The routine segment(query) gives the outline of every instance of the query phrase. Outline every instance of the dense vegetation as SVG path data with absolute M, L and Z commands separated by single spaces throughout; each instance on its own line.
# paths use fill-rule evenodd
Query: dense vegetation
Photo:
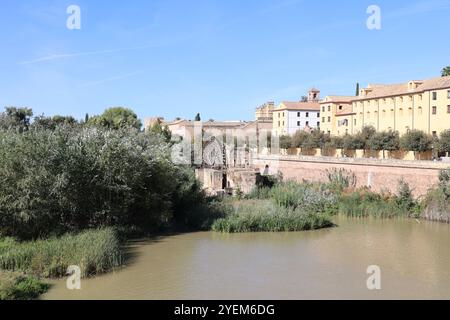
M 400 137 L 398 132 L 394 131 L 377 132 L 374 127 L 366 126 L 359 133 L 352 135 L 346 135 L 342 137 L 335 137 L 317 130 L 315 130 L 310 133 L 303 131 L 299 131 L 293 136 L 284 136 L 280 137 L 280 148 L 285 149 L 293 148 L 312 149 L 320 149 L 324 150 L 331 149 L 343 149 L 347 151 L 354 150 L 363 150 L 382 151 L 385 158 L 385 151 L 405 151 L 424 152 L 434 150 L 441 153 L 450 153 L 450 130 L 445 131 L 438 137 L 434 137 L 418 130 L 412 130 Z
M 34 276 L 25 275 L 20 273 L 0 271 L 0 300 L 29 300 L 38 298 L 42 294 L 48 290 L 49 286 L 48 284 L 43 283 Z
M 155 230 L 170 223 L 175 219 L 183 219 L 183 212 L 203 201 L 201 189 L 190 169 L 174 165 L 170 160 L 170 149 L 161 137 L 132 130 L 110 130 L 94 127 L 78 128 L 63 126 L 54 130 L 38 129 L 21 132 L 11 130 L 0 132 L 0 234 L 25 239 L 31 239 L 80 231 L 87 228 L 114 226 Z
M 13 287 L 18 290 L 35 277 L 56 277 L 65 275 L 68 265 L 78 265 L 84 277 L 108 271 L 121 265 L 123 256 L 119 239 L 125 239 L 131 235 L 152 233 L 176 226 L 187 228 L 210 228 L 214 206 L 205 196 L 191 168 L 174 164 L 171 159 L 170 139 L 163 128 L 153 128 L 147 132 L 139 131 L 140 123 L 130 110 L 121 108 L 108 109 L 103 115 L 78 121 L 70 117 L 50 117 L 40 116 L 31 121 L 32 113 L 31 109 L 10 107 L 0 114 L 0 269 L 21 272 L 19 276 L 0 278 L 1 296 L 7 298 L 15 296 L 8 288 Z
M 333 226 L 331 220 L 331 216 L 337 212 L 337 198 L 331 188 L 332 184 L 326 184 L 298 183 L 289 181 L 287 182 L 278 182 L 272 187 L 268 187 L 262 186 L 254 189 L 254 191 L 244 199 L 236 201 L 226 201 L 225 217 L 216 220 L 212 226 L 212 231 L 231 232 L 280 232 L 310 230 L 324 228 Z
M 427 219 L 441 221 L 445 222 L 450 223 L 450 170 L 443 170 L 440 174 L 439 179 L 440 181 L 438 187 L 429 191 L 423 202 L 424 211 L 422 216 Z
M 324 213 L 313 213 L 305 211 L 299 208 L 277 206 L 273 201 L 263 200 L 241 200 L 234 202 L 231 206 L 233 211 L 229 213 L 226 217 L 216 220 L 212 226 L 212 231 L 232 233 L 253 232 L 285 232 L 320 229 L 333 226 L 329 215 Z

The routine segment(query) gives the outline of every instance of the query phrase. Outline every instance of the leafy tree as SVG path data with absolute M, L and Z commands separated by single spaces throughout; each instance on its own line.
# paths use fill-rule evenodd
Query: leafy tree
M 32 109 L 28 108 L 6 107 L 4 112 L 0 114 L 0 128 L 6 129 L 15 128 L 21 131 L 28 130 L 33 113 Z
M 428 151 L 432 149 L 433 140 L 432 136 L 429 135 L 419 130 L 412 130 L 407 133 L 401 137 L 400 142 L 400 147 L 405 150 L 410 151 L 419 152 L 423 152 Z
M 89 121 L 89 115 L 90 114 L 86 113 L 84 123 L 88 123 Z
M 135 113 L 131 109 L 120 107 L 113 107 L 115 108 L 110 108 L 104 111 L 103 115 L 93 117 L 89 119 L 89 124 L 97 125 L 116 130 L 124 128 L 133 128 L 140 129 L 142 126 L 142 124 Z
M 280 136 L 279 141 L 279 145 L 281 149 L 287 149 L 291 148 L 292 144 L 292 138 L 289 136 Z
M 359 96 L 360 92 L 360 86 L 359 81 L 356 85 L 356 96 Z
M 16 237 L 22 240 L 79 231 L 88 228 L 96 228 L 109 226 L 150 232 L 171 223 L 174 218 L 185 221 L 184 210 L 190 210 L 195 214 L 194 206 L 201 204 L 204 200 L 203 194 L 191 168 L 176 166 L 171 161 L 171 146 L 164 142 L 161 136 L 151 135 L 135 130 L 108 130 L 102 127 L 94 128 L 87 126 L 57 127 L 54 131 L 38 129 L 21 132 L 0 132 L 0 182 L 0 235 Z
M 308 102 L 308 97 L 306 96 L 302 96 L 301 98 L 301 102 Z
M 362 141 L 362 136 L 358 135 L 346 135 L 343 138 L 343 140 L 342 144 L 344 149 L 347 150 L 353 150 L 364 149 L 366 144 L 366 143 L 363 139 Z
M 390 131 L 384 132 L 378 132 L 371 136 L 367 143 L 368 149 L 379 151 L 383 151 L 383 158 L 385 158 L 385 151 L 394 151 L 399 149 L 400 145 L 400 140 L 398 132 Z
M 343 138 L 338 136 L 334 136 L 336 137 L 331 137 L 329 144 L 330 147 L 332 148 L 339 149 L 343 148 Z
M 163 138 L 165 142 L 169 143 L 172 139 L 172 134 L 168 126 L 165 126 L 163 127 L 160 122 L 156 121 L 158 122 L 153 123 L 155 124 L 150 128 L 149 132 L 152 134 L 161 135 Z
M 377 133 L 376 129 L 372 126 L 365 126 L 358 134 L 361 140 L 365 142 L 364 149 L 368 149 L 368 141 Z
M 55 130 L 57 126 L 68 125 L 73 126 L 77 124 L 78 123 L 76 119 L 74 117 L 70 116 L 61 116 L 57 115 L 52 117 L 46 117 L 42 115 L 35 118 L 33 123 L 33 127 L 37 127 L 51 130 Z
M 293 136 L 292 139 L 292 147 L 295 148 L 301 148 L 304 142 L 309 138 L 310 134 L 310 133 L 307 132 L 302 130 L 298 130 Z
M 442 73 L 441 71 L 442 77 L 449 76 L 450 76 L 450 66 L 446 66 L 448 67 L 443 68 Z
M 200 113 L 196 113 L 198 114 L 195 116 L 195 121 L 198 121 L 196 122 L 201 121 L 201 118 Z
M 314 130 L 308 135 L 301 145 L 302 148 L 309 149 L 314 149 L 319 148 L 323 149 L 326 143 L 330 141 L 330 135 L 326 134 L 319 130 Z
M 448 156 L 450 152 L 450 130 L 445 130 L 447 131 L 442 132 L 438 143 L 438 148 L 440 152 L 445 152 L 447 155 Z

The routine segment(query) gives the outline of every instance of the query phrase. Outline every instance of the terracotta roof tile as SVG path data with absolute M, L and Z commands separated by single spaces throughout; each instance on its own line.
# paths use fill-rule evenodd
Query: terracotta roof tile
M 282 102 L 275 111 L 286 110 L 299 110 L 316 111 L 320 111 L 320 105 L 319 103 L 311 102 Z
M 413 80 L 412 82 L 417 83 L 417 88 L 413 89 L 410 89 L 409 82 L 397 84 L 384 85 L 376 84 L 372 84 L 368 86 L 369 91 L 366 96 L 359 96 L 355 98 L 355 101 L 389 97 L 401 95 L 405 95 L 424 92 L 424 91 L 441 89 L 450 88 L 450 76 L 442 77 L 425 80 Z

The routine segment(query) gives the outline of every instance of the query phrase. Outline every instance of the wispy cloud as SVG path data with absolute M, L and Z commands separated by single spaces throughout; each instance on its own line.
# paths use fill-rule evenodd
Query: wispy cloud
M 56 54 L 40 57 L 32 60 L 19 62 L 18 65 L 26 65 L 39 63 L 51 61 L 61 59 L 72 58 L 76 57 L 89 56 L 107 54 L 123 52 L 128 51 L 133 51 L 145 49 L 158 47 L 158 45 L 151 44 L 147 45 L 133 47 L 102 50 L 71 53 Z
M 135 76 L 136 75 L 141 74 L 144 72 L 142 71 L 135 71 L 137 72 L 133 72 L 116 76 L 103 79 L 95 81 L 87 82 L 79 86 L 79 88 L 83 88 L 95 86 L 110 82 L 111 82 L 124 79 Z

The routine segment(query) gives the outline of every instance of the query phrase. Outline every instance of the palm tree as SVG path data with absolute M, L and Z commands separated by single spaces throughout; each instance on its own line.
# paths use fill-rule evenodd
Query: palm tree
M 450 76 L 450 66 L 446 66 L 448 67 L 443 68 L 442 73 L 442 77 L 449 76 Z

